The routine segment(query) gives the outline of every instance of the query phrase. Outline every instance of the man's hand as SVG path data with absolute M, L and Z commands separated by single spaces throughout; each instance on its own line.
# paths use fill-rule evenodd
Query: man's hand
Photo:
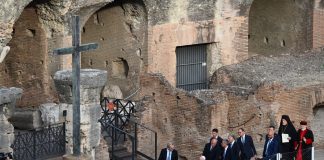
M 306 144 L 306 139 L 307 138 L 303 137 L 303 140 Z

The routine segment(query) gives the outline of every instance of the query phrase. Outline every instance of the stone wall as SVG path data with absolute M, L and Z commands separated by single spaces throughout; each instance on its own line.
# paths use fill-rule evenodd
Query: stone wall
M 322 17 L 324 14 L 324 1 L 322 0 L 315 0 L 313 16 L 314 21 L 313 28 L 313 48 L 317 48 L 322 47 L 324 46 L 324 38 L 323 40 L 324 31 L 323 29 L 324 23 L 322 19 Z
M 22 89 L 16 88 L 0 88 L 0 138 L 0 153 L 10 153 L 14 150 L 10 147 L 13 143 L 14 139 L 14 128 L 12 124 L 7 120 L 12 117 L 15 107 L 16 103 L 20 98 L 22 93 Z
M 108 86 L 117 86 L 122 90 L 123 95 L 128 96 L 138 88 L 139 88 L 139 74 L 143 68 L 144 58 L 147 53 L 147 17 L 145 7 L 141 2 L 119 1 L 121 2 L 115 2 L 104 7 L 92 15 L 83 27 L 82 38 L 82 42 L 85 43 L 95 42 L 99 44 L 99 48 L 91 53 L 82 54 L 82 68 L 96 68 L 106 70 L 109 72 L 107 88 L 112 88 Z M 121 97 L 110 97 L 113 98 L 123 98 Z
M 281 1 L 273 0 L 258 0 L 254 1 L 250 9 L 249 18 L 249 54 L 251 55 L 255 54 L 270 55 L 286 53 L 290 51 L 297 51 L 311 49 L 312 42 L 312 38 L 309 39 L 308 35 L 312 35 L 311 28 L 312 30 L 312 7 L 313 5 L 312 0 L 306 0 L 308 1 L 300 0 L 295 1 L 285 0 Z
M 205 143 L 207 143 L 212 128 L 217 127 L 220 129 L 220 134 L 222 135 L 227 132 L 226 127 L 227 106 L 226 99 L 223 98 L 224 94 L 223 92 L 213 91 L 197 91 L 200 93 L 195 93 L 189 94 L 184 91 L 173 88 L 170 83 L 168 83 L 164 77 L 160 75 L 143 75 L 141 78 L 141 84 L 142 88 L 138 96 L 141 101 L 138 116 L 141 123 L 157 131 L 158 141 L 158 152 L 165 147 L 168 142 L 173 142 L 175 145 L 181 159 L 197 159 L 202 152 Z M 153 136 L 145 130 L 140 130 L 138 134 L 140 137 L 138 141 L 139 150 L 152 155 L 154 151 L 154 134 Z M 195 94 L 203 96 L 199 98 L 195 98 Z M 205 100 L 210 100 L 209 102 Z
M 83 54 L 83 67 L 101 68 L 113 73 L 109 80 L 114 87 L 119 86 L 125 97 L 133 92 L 133 88 L 138 88 L 138 75 L 140 71 L 163 74 L 171 84 L 175 86 L 176 60 L 175 50 L 177 46 L 191 45 L 204 43 L 218 46 L 215 50 L 209 53 L 215 58 L 208 66 L 210 75 L 220 67 L 226 65 L 234 64 L 248 59 L 249 27 L 254 24 L 260 24 L 263 20 L 252 18 L 263 14 L 265 18 L 268 13 L 262 12 L 249 13 L 253 0 L 240 1 L 236 0 L 228 1 L 220 1 L 208 0 L 202 5 L 200 1 L 195 0 L 187 1 L 182 0 L 168 1 L 149 1 L 145 0 L 136 2 L 124 0 L 119 0 L 110 5 L 111 0 L 96 0 L 85 2 L 80 0 L 63 2 L 54 0 L 41 2 L 37 1 L 24 1 L 19 3 L 9 0 L 1 9 L 5 11 L 15 4 L 18 8 L 10 15 L 6 12 L 2 12 L 0 22 L 7 25 L 1 25 L 0 33 L 4 39 L 1 43 L 1 46 L 9 45 L 14 23 L 20 23 L 18 19 L 24 7 L 28 5 L 36 8 L 38 22 L 44 32 L 44 45 L 48 48 L 41 54 L 48 55 L 47 59 L 43 61 L 44 72 L 47 72 L 44 78 L 46 84 L 39 89 L 47 92 L 45 98 L 47 102 L 56 101 L 54 85 L 52 78 L 56 70 L 71 68 L 71 55 L 56 57 L 49 55 L 54 48 L 71 46 L 71 15 L 80 14 L 82 25 L 87 25 L 83 38 L 83 42 L 100 42 L 100 49 L 89 54 Z M 283 8 L 283 15 L 291 10 L 300 11 L 305 11 L 297 26 L 303 34 L 294 39 L 294 46 L 302 47 L 297 44 L 308 44 L 299 50 L 309 49 L 313 40 L 314 47 L 320 46 L 320 36 L 311 37 L 313 30 L 315 36 L 321 33 L 320 12 L 322 3 L 318 0 L 315 2 L 314 23 L 314 28 L 308 23 L 304 23 L 305 17 L 312 17 L 312 1 L 296 1 L 294 7 Z M 114 21 L 110 21 L 104 18 L 98 19 L 105 24 L 96 25 L 93 16 L 103 15 L 110 16 L 115 13 L 113 17 Z M 117 26 L 121 29 L 114 33 L 109 31 Z M 286 50 L 290 47 L 283 48 L 279 46 L 279 51 Z M 285 40 L 285 45 L 291 45 L 289 41 Z M 274 35 L 272 30 L 269 30 L 269 35 Z M 104 54 L 105 50 L 109 50 L 110 54 Z M 7 69 L 6 71 L 15 72 L 16 70 Z M 39 95 L 36 90 L 32 95 Z M 11 76 L 0 76 L 8 78 L 14 78 Z M 266 21 L 272 21 L 269 16 Z M 29 49 L 22 47 L 23 51 Z M 313 18 L 307 18 L 309 22 Z M 281 43 L 274 41 L 276 45 Z M 23 38 L 18 37 L 20 42 Z M 1 85 L 10 86 L 5 83 Z
M 140 112 L 138 116 L 140 122 L 155 129 L 158 133 L 158 143 L 159 149 L 163 148 L 168 141 L 173 141 L 178 149 L 181 159 L 197 159 L 201 153 L 204 145 L 208 140 L 212 128 L 218 128 L 222 137 L 226 138 L 229 133 L 235 134 L 240 127 L 245 128 L 248 134 L 252 135 L 259 155 L 262 153 L 267 127 L 273 125 L 278 129 L 281 115 L 286 114 L 290 116 L 297 130 L 301 120 L 306 120 L 313 131 L 315 136 L 315 147 L 322 146 L 323 142 L 321 124 L 323 117 L 319 114 L 323 111 L 314 106 L 322 105 L 324 98 L 322 93 L 324 73 L 321 64 L 324 59 L 322 52 L 317 51 L 296 56 L 288 56 L 272 58 L 262 57 L 256 57 L 242 63 L 223 67 L 216 71 L 210 82 L 212 90 L 203 90 L 192 92 L 184 92 L 183 90 L 175 89 L 162 75 L 145 75 L 141 77 L 141 90 L 138 98 L 142 104 Z M 139 141 L 140 148 L 148 153 L 152 153 L 151 138 L 148 133 L 143 131 L 139 133 L 141 138 Z M 264 68 L 267 68 L 268 72 L 264 73 Z
M 21 15 L 17 21 L 14 25 L 14 30 L 12 34 L 12 40 L 8 44 L 11 48 L 4 62 L 0 64 L 0 84 L 4 86 L 16 86 L 21 88 L 25 90 L 22 96 L 20 103 L 17 103 L 18 107 L 22 106 L 27 107 L 37 106 L 42 103 L 54 101 L 53 88 L 50 83 L 50 77 L 48 73 L 47 62 L 48 62 L 47 49 L 47 44 L 46 35 L 44 29 L 41 24 L 39 20 L 36 12 L 36 8 L 28 7 L 23 11 Z

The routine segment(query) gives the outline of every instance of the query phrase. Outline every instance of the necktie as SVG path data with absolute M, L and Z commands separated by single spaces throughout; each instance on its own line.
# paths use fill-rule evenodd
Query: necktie
M 268 148 L 272 140 L 273 139 L 269 139 L 269 140 L 266 147 L 266 156 L 268 156 Z
M 243 135 L 242 140 L 243 145 L 245 143 L 245 139 Z
M 168 155 L 167 160 L 171 160 L 171 151 L 168 151 Z
M 225 159 L 227 148 L 224 150 L 223 159 L 224 160 L 225 160 Z

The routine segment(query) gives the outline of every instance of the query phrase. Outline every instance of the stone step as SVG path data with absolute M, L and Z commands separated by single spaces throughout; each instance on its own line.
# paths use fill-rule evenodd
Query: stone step
M 127 159 L 131 159 L 132 155 L 132 153 L 127 151 L 126 147 L 125 149 L 119 150 L 120 151 L 116 151 L 111 155 L 113 156 L 117 159 L 120 160 L 118 159 L 122 160 Z
M 127 151 L 127 148 L 122 145 L 116 145 L 118 146 L 114 146 L 114 150 L 115 152 L 125 150 Z M 112 147 L 110 145 L 108 151 L 111 152 L 112 151 Z

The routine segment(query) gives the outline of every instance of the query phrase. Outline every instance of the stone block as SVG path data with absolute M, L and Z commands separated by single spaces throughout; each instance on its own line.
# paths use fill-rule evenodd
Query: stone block
M 43 124 L 41 116 L 41 112 L 37 109 L 39 108 L 32 109 L 30 108 L 28 109 L 22 108 L 15 111 L 11 119 L 11 123 L 12 123 L 14 127 L 19 128 L 17 129 L 28 130 L 38 128 L 42 126 Z
M 101 89 L 105 84 L 107 80 L 107 72 L 102 70 L 92 69 L 82 69 L 80 72 L 80 94 L 81 104 L 85 102 L 98 102 L 99 99 L 92 96 L 93 95 L 98 95 L 100 96 Z M 71 104 L 72 102 L 72 71 L 70 70 L 63 70 L 55 73 L 54 79 L 56 88 L 59 95 L 60 102 L 65 103 Z
M 5 152 L 3 153 L 12 152 L 12 148 L 10 148 L 11 144 L 13 143 L 14 137 L 14 127 L 10 124 L 5 116 L 5 115 L 0 112 L 0 152 Z
M 12 87 L 10 88 L 0 88 L 0 106 L 4 108 L 1 108 L 1 112 L 3 111 L 7 118 L 10 118 L 14 111 L 15 110 L 16 100 L 21 98 L 21 97 L 23 90 L 19 88 Z

